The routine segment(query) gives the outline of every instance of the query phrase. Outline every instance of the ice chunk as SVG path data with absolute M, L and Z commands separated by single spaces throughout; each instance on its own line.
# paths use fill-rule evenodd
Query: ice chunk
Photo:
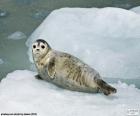
M 61 8 L 63 9 L 56 10 L 51 13 L 33 33 L 29 38 L 26 43 L 29 48 L 28 54 L 32 62 L 31 47 L 31 43 L 37 39 L 45 39 L 52 47 L 52 48 L 70 53 L 78 57 L 82 60 L 87 63 L 100 72 L 102 76 L 108 77 L 129 78 L 135 78 L 139 77 L 140 73 L 140 38 L 139 40 L 140 34 L 140 16 L 133 12 L 128 10 L 117 8 L 100 8 L 102 9 L 94 8 Z
M 131 9 L 130 10 L 136 13 L 140 14 L 140 6 L 136 6 L 138 7 L 135 7 Z
M 60 115 L 67 116 L 94 116 L 92 115 L 99 116 L 126 116 L 128 112 L 126 111 L 129 109 L 138 109 L 140 104 L 140 90 L 136 88 L 133 86 L 129 86 L 126 84 L 120 82 L 117 84 L 112 84 L 118 89 L 118 93 L 110 96 L 105 96 L 102 94 L 93 94 L 76 92 L 62 89 L 55 86 L 47 82 L 35 79 L 34 75 L 36 74 L 36 73 L 26 70 L 17 70 L 13 72 L 8 74 L 7 77 L 2 80 L 0 86 L 0 112 L 3 113 L 37 113 L 38 116 L 62 116 Z
M 25 39 L 26 37 L 26 36 L 23 32 L 17 31 L 8 36 L 8 39 L 17 40 L 21 39 Z
M 0 9 L 0 17 L 6 17 L 8 14 L 8 12 Z
M 1 58 L 0 60 L 0 64 L 3 64 L 4 62 Z

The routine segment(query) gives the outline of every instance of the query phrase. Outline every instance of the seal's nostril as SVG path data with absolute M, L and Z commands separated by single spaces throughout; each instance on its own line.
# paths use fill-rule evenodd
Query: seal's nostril
M 39 51 L 39 49 L 35 49 L 38 51 Z

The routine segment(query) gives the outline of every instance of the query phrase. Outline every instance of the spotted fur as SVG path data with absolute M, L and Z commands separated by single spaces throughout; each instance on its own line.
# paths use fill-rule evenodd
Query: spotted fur
M 37 52 L 35 48 L 34 47 L 32 51 L 33 53 L 33 58 L 35 63 L 40 77 L 43 79 L 55 84 L 56 85 L 62 87 L 66 89 L 77 91 L 88 92 L 99 92 L 99 90 L 103 92 L 106 95 L 108 95 L 112 93 L 116 93 L 116 89 L 109 85 L 104 81 L 101 78 L 101 77 L 97 71 L 86 64 L 79 59 L 69 54 L 61 52 L 51 49 L 51 48 L 48 43 L 44 40 L 42 40 L 40 39 L 33 43 L 33 45 L 38 45 L 37 49 L 39 49 Z M 39 46 L 41 46 L 43 45 L 45 46 L 45 50 Z M 38 52 L 39 50 L 39 54 Z

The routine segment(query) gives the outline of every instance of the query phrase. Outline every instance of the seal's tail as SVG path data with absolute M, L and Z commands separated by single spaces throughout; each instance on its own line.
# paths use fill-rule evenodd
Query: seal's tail
M 113 94 L 111 93 L 116 93 L 117 91 L 118 90 L 108 84 L 104 81 L 101 79 L 97 79 L 95 80 L 98 86 L 102 92 L 106 95 Z

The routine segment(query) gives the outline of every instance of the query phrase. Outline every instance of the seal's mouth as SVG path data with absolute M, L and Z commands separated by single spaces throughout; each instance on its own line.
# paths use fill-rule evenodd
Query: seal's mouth
M 37 56 L 41 54 L 39 52 L 35 52 L 37 53 L 34 53 L 34 55 L 38 55 Z
M 41 54 L 38 52 L 36 53 L 34 54 Z

